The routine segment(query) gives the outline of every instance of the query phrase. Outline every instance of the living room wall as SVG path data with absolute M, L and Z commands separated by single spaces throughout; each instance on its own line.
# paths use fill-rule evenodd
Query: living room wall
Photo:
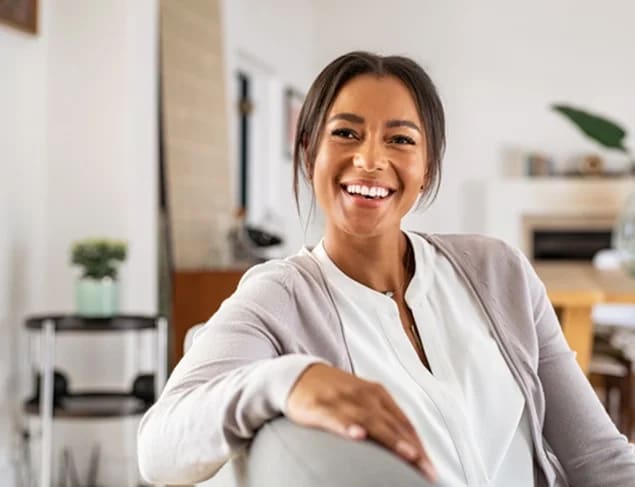
M 47 47 L 46 32 L 36 37 L 0 24 L 0 64 L 3 68 L 0 82 L 0 200 L 0 478 L 9 485 L 13 485 L 13 472 L 10 455 L 16 403 L 12 398 L 17 389 L 16 364 L 19 359 L 18 331 L 23 314 L 34 307 L 41 298 L 41 288 L 36 285 L 43 261 L 44 211 L 42 196 L 45 190 L 45 162 L 43 149 L 45 138 L 45 59 Z M 41 11 L 41 23 L 45 24 L 48 12 L 44 4 Z
M 228 112 L 231 157 L 234 165 L 237 160 L 237 123 L 235 118 L 237 99 L 235 74 L 238 69 L 251 71 L 254 78 L 254 132 L 258 132 L 252 152 L 252 163 L 254 170 L 249 190 L 252 204 L 248 217 L 255 224 L 261 224 L 269 215 L 274 217 L 279 227 L 269 229 L 283 235 L 285 239 L 281 254 L 295 253 L 305 241 L 312 242 L 320 232 L 319 217 L 309 226 L 305 236 L 304 226 L 307 221 L 299 221 L 292 193 L 292 164 L 284 154 L 284 91 L 290 88 L 304 94 L 317 73 L 316 56 L 321 27 L 315 18 L 315 2 L 311 0 L 269 0 L 265 9 L 258 0 L 222 0 L 222 6 L 226 63 Z M 301 192 L 301 203 L 306 212 L 311 202 L 306 192 Z M 233 166 L 231 185 L 235 190 L 238 168 Z
M 68 263 L 71 241 L 93 235 L 119 237 L 129 241 L 130 253 L 122 273 L 123 283 L 122 310 L 131 312 L 152 313 L 156 311 L 157 171 L 157 0 L 97 2 L 67 0 L 63 2 L 39 1 L 40 30 L 35 37 L 0 24 L 0 64 L 3 68 L 0 84 L 0 221 L 0 409 L 0 477 L 11 485 L 12 442 L 19 418 L 17 406 L 28 390 L 22 320 L 26 314 L 73 311 L 74 272 Z M 97 376 L 108 385 L 126 381 L 132 358 L 119 350 L 122 342 L 114 342 L 109 352 L 87 340 L 88 346 L 77 348 L 77 343 L 60 343 L 57 353 L 59 367 L 72 370 L 73 387 L 94 383 Z

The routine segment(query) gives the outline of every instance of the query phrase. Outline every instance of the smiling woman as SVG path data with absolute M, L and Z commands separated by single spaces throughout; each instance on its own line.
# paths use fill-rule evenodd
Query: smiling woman
M 414 482 L 405 479 L 415 471 L 438 486 L 542 487 L 635 485 L 635 453 L 608 418 L 565 341 L 544 287 L 523 255 L 499 241 L 480 236 L 419 234 L 401 230 L 402 219 L 411 209 L 432 201 L 438 190 L 445 139 L 443 109 L 435 88 L 425 71 L 409 58 L 354 52 L 338 57 L 317 76 L 301 110 L 294 148 L 294 189 L 302 176 L 307 179 L 326 218 L 325 235 L 318 245 L 283 260 L 273 260 L 248 270 L 237 289 L 201 331 L 170 378 L 162 396 L 142 420 L 139 431 L 139 455 L 142 474 L 156 483 L 190 483 L 209 478 L 257 435 L 311 449 L 310 430 L 319 429 L 352 441 L 326 442 L 338 451 L 311 454 L 283 455 L 272 453 L 271 464 L 262 470 L 252 464 L 248 485 L 343 486 L 428 485 L 420 477 Z M 382 446 L 391 460 L 400 459 L 401 472 L 373 459 L 374 474 L 353 445 L 369 441 Z M 284 415 L 293 427 L 271 430 L 270 420 Z M 310 457 L 314 464 L 288 467 Z

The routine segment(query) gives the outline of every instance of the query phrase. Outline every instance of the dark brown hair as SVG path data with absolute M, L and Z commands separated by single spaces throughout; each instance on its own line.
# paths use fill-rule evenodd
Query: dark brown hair
M 308 92 L 299 116 L 294 146 L 293 169 L 294 173 L 293 186 L 296 203 L 299 209 L 298 196 L 299 172 L 306 178 L 312 179 L 315 158 L 328 111 L 343 86 L 354 77 L 365 74 L 380 76 L 392 76 L 399 79 L 409 90 L 414 98 L 419 115 L 423 124 L 427 146 L 427 174 L 419 204 L 431 202 L 437 195 L 441 178 L 441 162 L 445 146 L 445 119 L 443 107 L 434 84 L 424 69 L 411 59 L 400 56 L 383 56 L 361 51 L 357 51 L 340 56 L 324 68 L 313 83 Z

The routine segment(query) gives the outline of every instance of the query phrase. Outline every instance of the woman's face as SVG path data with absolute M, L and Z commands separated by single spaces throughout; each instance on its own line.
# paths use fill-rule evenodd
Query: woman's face
M 327 232 L 338 231 L 360 237 L 372 237 L 399 230 L 401 220 L 417 200 L 424 182 L 426 173 L 426 139 L 414 100 L 406 86 L 397 78 L 390 76 L 361 75 L 352 79 L 342 87 L 327 115 L 314 163 L 313 184 L 317 199 L 327 218 Z

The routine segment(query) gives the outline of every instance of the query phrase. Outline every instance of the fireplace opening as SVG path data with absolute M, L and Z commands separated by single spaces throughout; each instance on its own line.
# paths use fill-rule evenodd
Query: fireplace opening
M 590 262 L 598 251 L 611 248 L 612 232 L 615 216 L 604 215 L 600 216 L 541 215 L 526 215 L 523 220 L 525 247 L 528 255 L 532 260 L 543 261 L 563 260 L 568 261 L 585 261 Z
M 576 230 L 572 231 L 566 230 L 543 230 L 537 229 L 533 231 L 533 253 L 532 258 L 535 260 L 565 260 L 590 261 L 599 250 L 610 248 L 611 244 L 611 230 Z

